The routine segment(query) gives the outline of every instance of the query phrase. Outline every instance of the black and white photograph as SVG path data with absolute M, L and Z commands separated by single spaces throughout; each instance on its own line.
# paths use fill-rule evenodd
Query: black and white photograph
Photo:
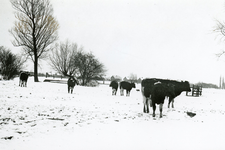
M 70 0 L 0 0 L 0 150 L 156 150 L 224 150 L 225 128 L 225 0 Z

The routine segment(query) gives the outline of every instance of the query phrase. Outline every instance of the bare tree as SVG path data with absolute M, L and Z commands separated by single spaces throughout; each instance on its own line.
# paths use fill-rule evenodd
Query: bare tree
M 129 80 L 132 82 L 137 82 L 137 75 L 132 73 L 131 73 L 129 77 Z
M 220 40 L 223 41 L 225 40 L 225 22 L 223 22 L 223 23 L 217 20 L 217 24 L 215 28 L 214 27 L 214 32 L 219 33 L 220 37 L 221 37 Z M 217 57 L 220 57 L 224 55 L 225 53 L 225 52 L 223 49 L 221 52 L 216 54 Z
M 0 46 L 0 73 L 3 77 L 4 78 L 8 80 L 15 78 L 16 76 L 23 67 L 23 65 L 26 60 L 22 58 L 22 56 L 15 55 L 8 49 L 2 46 Z
M 82 79 L 82 84 L 83 86 L 90 82 L 92 80 L 94 80 L 98 78 L 102 78 L 105 74 L 106 71 L 103 64 L 96 58 L 95 57 L 92 53 L 86 53 L 82 51 L 79 51 L 75 58 L 75 65 L 77 66 L 78 70 L 77 69 L 79 76 L 80 74 L 81 81 Z
M 75 65 L 74 59 L 76 58 L 76 55 L 78 52 L 78 48 L 77 44 L 72 43 L 71 45 L 68 40 L 64 43 L 56 44 L 49 58 L 50 58 L 50 63 L 51 67 L 59 73 L 65 76 L 71 76 L 72 74 L 75 75 L 76 73 L 77 68 Z M 80 51 L 82 48 L 79 49 Z
M 17 11 L 15 13 L 15 17 L 19 21 L 15 22 L 15 26 L 10 30 L 9 31 L 13 36 L 15 40 L 12 42 L 14 46 L 18 46 L 17 47 L 21 46 L 23 49 L 26 55 L 30 56 L 30 57 L 34 63 L 34 81 L 38 83 L 38 59 L 44 58 L 46 56 L 46 52 L 50 50 L 49 46 L 57 39 L 57 31 L 59 27 L 59 25 L 55 18 L 53 16 L 53 10 L 52 6 L 49 1 L 50 0 L 10 0 L 13 8 Z
M 66 76 L 76 76 L 76 77 L 81 79 L 82 81 L 81 85 L 86 85 L 92 80 L 103 78 L 104 75 L 106 70 L 104 69 L 104 65 L 97 60 L 95 57 L 92 53 L 88 53 L 84 52 L 82 48 L 77 49 L 79 47 L 75 44 L 70 44 L 68 41 L 64 43 L 60 43 L 60 45 L 56 44 L 55 48 L 52 51 L 50 58 L 50 64 L 54 70 L 58 71 L 57 72 Z

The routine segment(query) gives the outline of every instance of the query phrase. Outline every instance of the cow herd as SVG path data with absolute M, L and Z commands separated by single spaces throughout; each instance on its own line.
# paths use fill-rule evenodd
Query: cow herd
M 172 108 L 174 108 L 174 99 L 178 96 L 184 91 L 191 91 L 189 82 L 188 81 L 182 82 L 184 81 L 178 82 L 180 81 L 170 80 L 152 78 L 147 78 L 142 80 L 141 85 L 141 91 L 143 99 L 143 107 L 144 105 L 143 112 L 145 113 L 149 113 L 149 106 L 152 107 L 153 111 L 153 117 L 155 117 L 156 104 L 159 104 L 160 118 L 163 116 L 162 113 L 163 106 L 165 98 L 167 97 L 169 98 L 168 107 L 169 108 L 170 107 L 170 103 L 172 103 Z M 132 88 L 135 88 L 135 84 L 124 81 L 120 82 L 120 84 L 119 85 L 117 81 L 112 81 L 109 86 L 112 87 L 112 95 L 116 95 L 116 93 L 119 86 L 120 88 L 120 95 L 123 96 L 123 92 L 125 88 L 126 91 L 126 96 L 130 96 L 130 92 Z
M 169 109 L 171 101 L 172 103 L 172 108 L 174 108 L 174 99 L 184 91 L 191 91 L 189 82 L 185 81 L 186 82 L 180 81 L 182 82 L 172 80 L 158 79 L 152 78 L 154 79 L 146 79 L 142 80 L 141 85 L 141 90 L 143 98 L 143 102 L 144 106 L 143 111 L 145 113 L 149 113 L 149 107 L 150 105 L 153 109 L 153 117 L 155 117 L 156 104 L 160 105 L 159 106 L 160 113 L 160 117 L 162 117 L 162 110 L 164 102 L 164 100 L 167 96 L 169 98 L 168 107 Z
M 136 88 L 135 83 L 132 83 L 125 81 L 120 82 L 120 86 L 117 81 L 116 82 L 115 80 L 111 82 L 109 86 L 112 87 L 112 95 L 116 95 L 118 88 L 119 86 L 120 90 L 120 95 L 123 96 L 124 94 L 124 90 L 126 90 L 126 96 L 130 96 L 130 90 L 131 92 L 132 88 Z
M 163 116 L 162 113 L 163 106 L 165 98 L 168 97 L 169 99 L 168 103 L 168 107 L 169 109 L 171 102 L 172 104 L 172 108 L 174 108 L 174 99 L 178 96 L 184 91 L 191 91 L 189 82 L 187 81 L 182 82 L 184 81 L 178 82 L 180 81 L 161 79 L 151 78 L 147 78 L 142 80 L 141 85 L 141 91 L 143 99 L 143 112 L 145 113 L 149 113 L 149 107 L 152 107 L 153 111 L 153 117 L 155 117 L 156 104 L 157 105 L 159 105 L 160 117 L 160 118 Z M 130 96 L 130 91 L 131 93 L 132 88 L 136 88 L 135 83 L 131 83 L 126 81 L 123 81 L 119 83 L 118 82 L 114 80 L 115 81 L 111 81 L 110 85 L 108 86 L 112 88 L 112 95 L 116 95 L 118 88 L 120 89 L 120 95 L 123 96 L 124 94 L 124 90 L 126 90 L 126 96 Z M 22 72 L 20 73 L 19 82 L 19 86 L 27 87 L 27 80 L 29 76 L 29 72 Z M 77 84 L 78 86 L 78 81 L 73 77 L 69 77 L 69 78 L 67 82 L 68 89 L 68 93 L 73 93 L 74 86 Z

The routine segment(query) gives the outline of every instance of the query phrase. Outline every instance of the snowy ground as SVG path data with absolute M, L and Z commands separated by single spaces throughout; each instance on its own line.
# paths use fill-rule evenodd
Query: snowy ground
M 225 90 L 203 89 L 203 96 L 199 97 L 193 97 L 187 96 L 183 93 L 175 99 L 175 109 L 167 109 L 167 99 L 165 102 L 163 113 L 163 118 L 159 118 L 159 111 L 157 106 L 156 117 L 152 118 L 152 109 L 150 114 L 142 114 L 143 105 L 141 93 L 133 89 L 130 97 L 120 96 L 118 92 L 116 97 L 111 95 L 111 89 L 106 85 L 101 85 L 97 87 L 88 87 L 76 86 L 73 94 L 67 94 L 67 84 L 51 83 L 44 82 L 34 83 L 32 77 L 28 79 L 28 87 L 18 87 L 18 78 L 12 81 L 0 81 L 0 150 L 92 150 L 146 150 L 150 149 L 159 150 L 221 150 L 225 149 L 224 139 L 225 141 Z M 188 111 L 198 114 L 191 118 L 185 113 Z M 140 88 L 139 84 L 136 88 Z

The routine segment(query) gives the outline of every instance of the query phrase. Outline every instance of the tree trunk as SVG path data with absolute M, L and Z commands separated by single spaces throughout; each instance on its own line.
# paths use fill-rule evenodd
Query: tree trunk
M 85 79 L 83 77 L 82 82 L 82 86 L 86 85 L 85 84 Z
M 35 54 L 34 65 L 34 82 L 39 82 L 38 77 L 38 59 L 36 55 Z

